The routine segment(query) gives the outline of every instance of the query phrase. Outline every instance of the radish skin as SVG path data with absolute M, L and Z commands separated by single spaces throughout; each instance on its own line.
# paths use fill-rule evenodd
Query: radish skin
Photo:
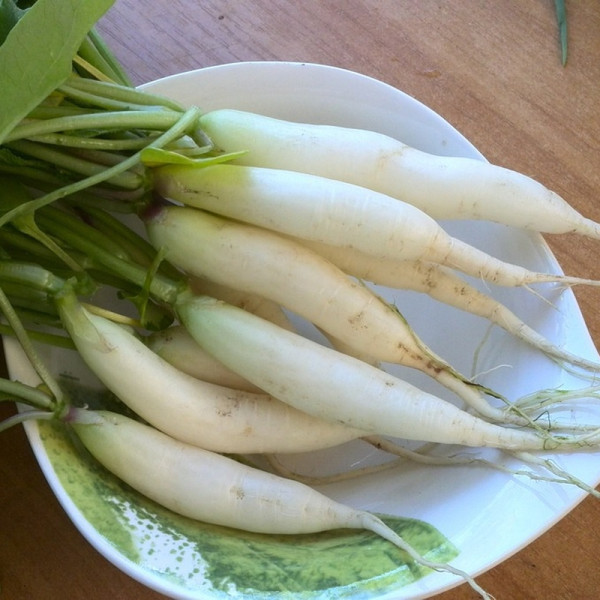
M 144 342 L 152 351 L 176 368 L 200 380 L 237 390 L 242 390 L 255 393 L 263 393 L 261 390 L 217 361 L 202 349 L 182 326 L 176 325 L 154 333 L 145 338 Z
M 79 423 L 75 419 L 71 424 L 86 447 L 102 465 L 118 477 L 148 497 L 179 514 L 198 520 L 255 532 L 279 534 L 308 533 L 343 527 L 363 527 L 361 520 L 356 518 L 352 509 L 345 509 L 335 518 L 338 507 L 323 495 L 310 491 L 304 487 L 201 448 L 176 440 L 153 428 L 121 415 L 102 411 L 95 411 L 98 421 Z
M 460 409 L 453 404 L 421 390 L 368 364 L 281 328 L 235 307 L 213 299 L 184 296 L 177 302 L 177 313 L 192 336 L 210 354 L 275 397 L 318 418 L 383 435 L 410 440 L 478 447 L 491 447 L 508 450 L 548 450 L 563 447 L 596 446 L 600 441 L 600 434 L 596 432 L 581 436 L 551 435 L 522 428 L 512 428 L 490 423 Z
M 79 353 L 92 372 L 128 407 L 150 424 L 179 440 L 218 452 L 241 453 L 300 452 L 329 447 L 363 436 L 364 432 L 319 420 L 290 407 L 267 395 L 234 390 L 202 381 L 178 370 L 154 353 L 127 329 L 103 317 L 89 313 L 70 295 L 63 295 L 57 302 L 64 323 Z
M 512 286 L 548 282 L 600 285 L 597 281 L 529 271 L 521 266 L 500 260 L 450 235 L 432 218 L 414 206 L 374 191 L 352 184 L 299 172 L 227 164 L 202 168 L 174 165 L 164 167 L 155 173 L 154 184 L 157 191 L 167 198 L 228 217 L 297 237 L 358 250 L 383 259 L 406 260 L 424 260 L 442 264 L 497 285 Z
M 229 285 L 225 285 L 206 278 L 196 277 L 192 276 L 189 281 L 190 288 L 195 294 L 211 296 L 248 311 L 289 330 L 294 330 L 294 328 L 280 305 L 258 294 L 245 292 Z
M 167 260 L 189 273 L 254 294 L 260 294 L 305 318 L 341 342 L 376 360 L 395 363 L 422 371 L 455 393 L 464 401 L 487 418 L 525 424 L 527 419 L 492 407 L 483 395 L 482 390 L 457 373 L 418 338 L 395 308 L 389 305 L 360 283 L 352 280 L 333 264 L 299 244 L 269 231 L 218 217 L 193 208 L 171 206 L 163 207 L 145 223 L 151 244 L 163 252 Z
M 433 562 L 424 558 L 379 518 L 368 512 L 355 509 L 335 501 L 304 484 L 247 466 L 228 458 L 176 440 L 148 426 L 118 414 L 99 410 L 90 416 L 75 412 L 71 417 L 71 425 L 86 448 L 105 468 L 142 494 L 174 512 L 193 519 L 252 532 L 293 535 L 347 528 L 368 530 L 385 539 L 407 553 L 417 562 L 430 568 L 449 572 L 462 577 L 485 599 L 491 598 L 468 574 L 447 564 Z
M 378 259 L 352 249 L 344 249 L 317 242 L 301 240 L 303 244 L 332 262 L 345 272 L 351 275 L 378 285 L 424 293 L 436 300 L 464 311 L 484 318 L 503 329 L 512 335 L 560 362 L 568 363 L 593 372 L 600 371 L 600 363 L 575 355 L 557 346 L 530 327 L 508 308 L 489 295 L 483 293 L 458 276 L 451 270 L 435 263 L 420 261 L 398 261 Z
M 193 276 L 190 280 L 190 288 L 195 294 L 210 296 L 248 311 L 291 331 L 296 330 L 282 308 L 276 303 L 255 294 L 246 293 L 228 286 L 219 284 L 213 281 Z M 325 331 L 320 331 L 336 349 L 375 364 L 380 363 L 363 351 L 336 338 Z M 227 386 L 242 389 L 248 389 L 248 391 L 258 391 L 245 387 L 252 385 L 246 382 L 239 386 L 244 380 L 235 374 L 227 375 L 221 372 L 224 367 L 221 365 L 215 369 L 215 376 L 218 372 L 220 377 L 232 376 L 238 380 L 236 384 Z M 189 336 L 195 348 L 190 348 L 190 355 L 203 350 Z M 200 376 L 200 371 L 196 376 L 206 380 L 206 376 Z M 171 353 L 166 346 L 162 351 Z M 182 364 L 188 361 L 181 357 Z M 192 367 L 182 367 L 183 371 Z M 207 358 L 206 354 L 203 358 Z
M 202 128 L 222 152 L 243 149 L 248 152 L 236 159 L 236 163 L 310 173 L 363 186 L 412 204 L 436 219 L 482 219 L 546 233 L 575 233 L 600 240 L 600 225 L 580 214 L 558 195 L 528 176 L 481 160 L 471 158 L 438 156 L 415 149 L 391 137 L 376 132 L 333 126 L 296 123 L 242 111 L 223 109 L 204 114 L 200 119 Z

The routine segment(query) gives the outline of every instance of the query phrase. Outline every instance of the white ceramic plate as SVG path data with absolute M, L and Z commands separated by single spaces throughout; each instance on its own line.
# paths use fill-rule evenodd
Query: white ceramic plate
M 211 599 L 238 595 L 247 598 L 282 598 L 279 592 L 241 592 L 230 573 L 215 574 L 210 556 L 210 539 L 225 535 L 235 540 L 237 534 L 206 528 L 193 535 L 175 518 L 129 492 L 87 462 L 59 433 L 31 422 L 26 429 L 41 468 L 62 505 L 81 532 L 107 559 L 146 585 L 171 597 Z M 459 550 L 452 564 L 475 575 L 487 570 L 535 539 L 575 506 L 585 495 L 573 487 L 534 482 L 482 468 L 429 468 L 411 465 L 392 471 L 322 488 L 332 498 L 368 510 L 422 520 L 439 529 Z M 258 62 L 218 66 L 174 76 L 143 86 L 147 89 L 208 110 L 229 106 L 289 119 L 359 127 L 385 132 L 425 151 L 482 158 L 478 151 L 442 118 L 406 94 L 371 78 L 331 67 L 307 64 Z M 513 399 L 538 388 L 566 385 L 580 386 L 554 364 L 495 329 L 479 350 L 477 372 L 491 371 L 482 381 Z M 424 340 L 466 374 L 471 372 L 473 356 L 485 337 L 488 325 L 477 319 L 434 304 L 412 294 L 384 294 L 395 301 Z M 537 330 L 573 352 L 592 358 L 598 357 L 571 292 L 558 293 L 552 286 L 541 286 L 539 291 L 550 303 L 523 290 L 490 290 Z M 448 224 L 450 232 L 502 258 L 536 270 L 560 272 L 560 268 L 540 236 L 504 227 L 465 222 Z M 436 572 L 407 585 L 393 572 L 384 584 L 326 589 L 308 594 L 306 598 L 425 598 L 459 584 L 460 578 Z M 350 443 L 342 448 L 289 459 L 289 464 L 310 473 L 323 472 L 358 461 L 370 462 L 363 445 Z M 587 454 L 557 457 L 559 464 L 594 486 L 600 479 L 597 457 Z M 72 378 L 88 380 L 86 372 L 70 355 L 54 351 L 46 356 L 53 370 Z M 246 540 L 228 550 L 234 564 L 252 564 L 261 550 Z M 16 346 L 7 341 L 8 366 L 13 377 L 33 377 Z M 415 383 L 439 393 L 445 393 L 413 373 L 403 373 Z M 500 460 L 496 453 L 487 453 L 488 458 Z

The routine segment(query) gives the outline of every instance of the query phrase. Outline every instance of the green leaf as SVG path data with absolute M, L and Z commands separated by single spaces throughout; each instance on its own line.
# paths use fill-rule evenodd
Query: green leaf
M 246 151 L 239 151 L 223 154 L 194 158 L 188 157 L 177 152 L 155 147 L 149 147 L 141 150 L 141 160 L 146 166 L 153 167 L 170 164 L 203 167 L 230 161 L 240 157 L 246 153 Z
M 47 97 L 54 89 L 68 78 L 72 70 L 72 60 L 83 40 L 93 26 L 112 5 L 115 0 L 38 0 L 13 26 L 0 47 L 0 91 L 0 145 L 9 131 L 24 117 Z
M 19 19 L 25 14 L 25 11 L 18 7 L 13 0 L 0 0 L 0 45 L 3 44 L 6 38 Z

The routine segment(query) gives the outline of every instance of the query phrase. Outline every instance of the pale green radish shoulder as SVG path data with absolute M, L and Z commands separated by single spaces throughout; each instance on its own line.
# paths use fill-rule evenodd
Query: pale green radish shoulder
M 282 169 L 228 165 L 218 165 L 201 169 L 185 166 L 169 166 L 156 172 L 155 183 L 158 192 L 176 201 L 300 238 L 358 250 L 385 260 L 423 260 L 437 262 L 498 285 L 513 286 L 547 282 L 559 282 L 567 285 L 581 283 L 600 285 L 597 281 L 570 277 L 559 274 L 533 272 L 518 265 L 500 260 L 450 235 L 431 217 L 411 204 L 360 186 L 326 177 Z
M 379 191 L 419 207 L 436 219 L 483 219 L 548 233 L 576 233 L 600 239 L 600 226 L 579 213 L 557 194 L 530 177 L 515 171 L 472 158 L 438 156 L 418 150 L 388 136 L 370 131 L 326 125 L 292 122 L 243 111 L 220 109 L 201 116 L 202 127 L 220 149 L 225 152 L 242 149 L 248 152 L 237 160 L 242 164 L 300 171 L 349 182 Z

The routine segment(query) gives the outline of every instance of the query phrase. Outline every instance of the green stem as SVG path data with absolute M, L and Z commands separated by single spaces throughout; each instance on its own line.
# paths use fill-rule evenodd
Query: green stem
M 134 228 L 128 225 L 116 218 L 108 211 L 92 207 L 81 209 L 81 211 L 85 216 L 85 221 L 111 239 L 118 241 L 122 248 L 127 252 L 130 257 L 143 266 L 147 266 L 151 265 L 156 256 L 157 252 L 155 248 L 144 238 L 135 231 Z M 165 262 L 161 263 L 160 270 L 166 276 L 176 280 L 181 278 L 181 273 L 169 263 Z
M 115 82 L 123 85 L 132 86 L 131 81 L 123 68 L 112 52 L 105 43 L 96 28 L 91 28 L 79 49 L 78 54 L 88 62 L 93 65 L 106 76 Z
M 40 342 L 50 346 L 71 350 L 75 350 L 75 346 L 70 338 L 63 335 L 54 334 L 30 329 L 27 329 L 27 334 L 32 341 Z M 8 326 L 0 324 L 0 335 L 7 336 L 13 336 L 14 334 L 13 330 Z
M 0 217 L 0 228 L 18 216 L 32 212 L 57 200 L 66 196 L 80 191 L 104 181 L 117 174 L 127 170 L 140 162 L 140 153 L 138 152 L 119 164 L 93 176 L 63 187 L 13 209 Z M 194 107 L 186 112 L 175 125 L 150 144 L 150 147 L 159 147 L 167 144 L 178 138 L 197 122 L 200 112 L 198 108 Z
M 107 250 L 82 232 L 81 228 L 76 229 L 61 222 L 48 220 L 44 224 L 50 234 L 57 236 L 75 249 L 87 254 L 97 264 L 107 269 L 113 274 L 123 278 L 143 288 L 147 285 L 148 271 L 146 267 L 134 263 L 126 258 L 122 258 Z M 181 288 L 181 284 L 165 277 L 157 273 L 151 280 L 149 285 L 150 293 L 155 297 L 168 304 L 173 304 Z
M 71 214 L 51 206 L 47 206 L 37 212 L 37 219 L 41 226 L 51 234 L 67 243 L 71 243 L 74 239 L 79 240 L 80 237 L 84 237 L 89 242 L 110 253 L 119 259 L 126 260 L 130 258 L 129 254 L 123 249 L 121 244 L 97 229 L 85 223 Z M 72 237 L 75 235 L 79 237 Z
M 111 82 L 114 81 L 104 73 L 104 72 L 88 61 L 79 53 L 73 57 L 73 69 L 82 77 L 91 77 L 97 80 Z
M 11 427 L 20 424 L 29 420 L 51 420 L 56 417 L 54 412 L 35 410 L 31 410 L 18 413 L 0 422 L 0 432 L 7 430 Z
M 121 153 L 109 152 L 100 150 L 88 149 L 82 149 L 73 154 L 88 161 L 104 167 L 111 167 L 120 164 L 123 160 L 125 156 Z M 139 163 L 129 168 L 129 172 L 141 176 L 145 176 L 145 165 Z M 108 180 L 107 183 L 111 183 Z
M 0 247 L 6 251 L 8 256 L 6 260 L 13 260 L 19 262 L 35 262 L 45 268 L 53 270 L 64 268 L 64 262 L 59 260 L 57 256 L 46 247 L 36 240 L 16 231 L 12 231 L 7 228 L 2 228 L 0 231 Z M 69 255 L 77 264 L 75 271 L 84 271 L 93 267 L 93 263 L 86 256 L 79 253 L 71 252 Z
M 124 103 L 130 105 L 145 107 L 158 108 L 163 107 L 181 113 L 185 110 L 181 104 L 165 97 L 138 90 L 134 88 L 103 81 L 98 81 L 93 79 L 77 77 L 72 77 L 66 83 L 70 88 L 75 89 L 100 98 L 106 98 Z
M 43 161 L 85 177 L 91 177 L 103 175 L 107 172 L 106 166 L 80 158 L 72 154 L 60 151 L 51 147 L 27 140 L 22 139 L 5 144 L 12 150 Z M 139 175 L 131 173 L 128 169 L 123 169 L 103 180 L 109 184 L 131 190 L 137 189 L 143 185 L 143 180 Z M 122 160 L 119 164 L 123 164 L 126 160 Z
M 0 310 L 4 315 L 10 327 L 11 327 L 25 354 L 41 380 L 47 387 L 56 400 L 57 406 L 64 406 L 65 400 L 62 390 L 43 362 L 39 357 L 24 327 L 5 294 L 1 286 L 0 288 Z
M 96 281 L 109 284 L 132 296 L 142 284 L 142 273 L 145 273 L 143 288 L 149 287 L 149 292 L 158 294 L 161 299 L 173 297 L 170 291 L 182 277 L 181 273 L 169 264 L 161 260 L 154 248 L 131 228 L 104 211 L 98 210 L 79 210 L 78 206 L 74 209 L 83 216 L 83 220 L 72 214 L 53 207 L 45 207 L 37 213 L 38 221 L 50 234 L 71 245 L 78 255 L 82 252 L 88 263 L 87 274 Z M 134 265 L 141 269 L 132 275 Z M 152 270 L 156 260 L 157 273 Z M 158 271 L 165 279 L 158 278 Z M 124 270 L 129 263 L 130 269 Z M 106 273 L 106 266 L 111 271 Z
M 76 205 L 81 204 L 85 206 L 98 206 L 116 213 L 130 214 L 139 212 L 138 201 L 146 195 L 147 189 L 128 190 L 108 187 L 99 184 L 72 193 L 65 197 L 63 201 Z M 51 193 L 65 185 L 65 180 L 48 171 L 37 168 L 15 166 L 13 167 L 0 163 L 0 172 L 16 177 L 25 185 L 40 192 Z
M 147 146 L 152 140 L 157 138 L 159 134 L 136 138 L 122 139 L 112 139 L 93 137 L 83 137 L 71 135 L 55 134 L 46 134 L 42 135 L 28 137 L 29 140 L 34 142 L 65 147 L 72 148 L 91 149 L 115 152 L 124 151 L 138 150 Z
M 57 313 L 53 314 L 49 312 L 41 312 L 48 307 L 43 307 L 31 310 L 20 306 L 15 302 L 13 305 L 16 312 L 21 322 L 34 324 L 38 326 L 42 325 L 58 329 L 62 328 L 62 324 Z M 31 339 L 35 341 L 35 336 Z
M 120 100 L 105 96 L 101 96 L 72 86 L 70 81 L 61 85 L 57 89 L 58 92 L 65 95 L 76 103 L 111 111 L 134 111 L 155 110 L 154 105 L 136 103 L 125 100 Z
M 35 166 L 0 163 L 0 173 L 14 176 L 20 180 L 23 184 L 39 189 L 49 188 L 53 190 L 64 185 L 66 181 L 48 170 L 48 166 L 39 163 Z
M 117 214 L 126 215 L 138 214 L 146 205 L 145 194 L 133 193 L 122 193 L 120 191 L 97 187 L 89 193 L 84 191 L 74 194 L 64 199 L 64 203 L 75 207 L 86 208 L 96 208 Z
M 13 226 L 24 235 L 38 242 L 71 269 L 76 272 L 82 271 L 81 266 L 59 245 L 57 241 L 49 236 L 39 228 L 33 214 L 29 214 L 15 219 L 13 222 Z M 29 192 L 25 186 L 20 182 L 12 178 L 0 178 L 2 189 L 0 189 L 0 198 L 6 205 L 7 209 L 28 201 L 31 197 Z
M 52 304 L 51 298 L 46 298 L 37 304 L 28 297 L 17 296 L 10 294 L 5 290 L 7 296 L 22 323 L 31 323 L 37 325 L 47 325 L 60 326 L 58 315 Z M 6 326 L 0 326 L 3 330 Z
M 15 310 L 24 309 L 30 311 L 34 311 L 48 315 L 57 315 L 52 303 L 52 298 L 43 290 L 36 289 L 18 282 L 2 280 L 2 286 L 5 294 L 9 299 Z
M 98 115 L 104 113 L 102 111 L 81 107 L 64 102 L 59 105 L 53 104 L 45 104 L 43 103 L 33 108 L 23 121 L 14 127 L 18 127 L 30 120 L 45 120 L 61 118 L 73 116 L 86 115 Z
M 26 121 L 16 126 L 5 139 L 5 143 L 16 140 L 44 134 L 81 130 L 104 130 L 109 129 L 110 131 L 135 129 L 163 131 L 176 125 L 184 113 L 168 110 L 145 110 L 141 111 L 120 111 L 98 112 Z
M 0 261 L 0 280 L 18 283 L 26 285 L 34 289 L 43 291 L 50 294 L 54 294 L 61 290 L 65 283 L 64 279 L 58 277 L 51 272 L 36 264 L 11 261 Z
M 27 385 L 17 381 L 12 381 L 4 378 L 0 378 L 0 393 L 8 399 L 25 403 L 29 405 L 42 409 L 53 409 L 55 405 L 53 398 L 39 388 Z

